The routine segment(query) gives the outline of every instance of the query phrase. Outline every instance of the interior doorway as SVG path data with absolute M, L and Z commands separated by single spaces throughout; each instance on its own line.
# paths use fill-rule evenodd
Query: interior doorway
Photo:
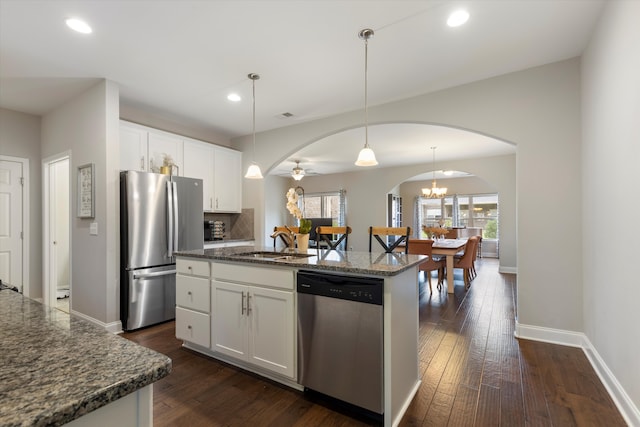
M 29 184 L 28 180 L 29 168 L 29 163 L 28 159 L 6 156 L 0 156 L 0 278 L 7 284 L 16 288 L 27 296 L 29 296 L 28 232 L 29 198 L 28 194 Z
M 69 313 L 71 304 L 71 272 L 70 222 L 71 218 L 70 199 L 70 154 L 64 154 L 59 156 L 45 160 L 43 167 L 43 193 L 44 197 L 43 204 L 43 257 L 45 261 L 43 266 L 44 286 L 43 293 L 45 304 L 58 308 Z

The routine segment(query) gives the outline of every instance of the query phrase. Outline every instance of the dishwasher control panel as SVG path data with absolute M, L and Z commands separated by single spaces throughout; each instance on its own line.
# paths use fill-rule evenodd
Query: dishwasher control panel
M 323 274 L 312 272 L 299 272 L 297 276 L 297 292 L 300 293 L 316 295 L 371 304 L 383 305 L 383 292 L 384 280 L 379 278 L 369 278 L 354 276 L 343 275 Z

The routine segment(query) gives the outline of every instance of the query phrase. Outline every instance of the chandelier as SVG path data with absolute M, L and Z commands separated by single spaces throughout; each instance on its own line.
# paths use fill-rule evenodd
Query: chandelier
M 253 105 L 252 110 L 252 120 L 253 126 L 252 130 L 253 138 L 253 160 L 246 173 L 245 178 L 250 179 L 263 179 L 263 177 L 259 165 L 256 163 L 255 158 L 256 145 L 255 142 L 256 137 L 255 124 L 255 81 L 261 77 L 257 73 L 252 73 L 247 76 L 252 82 Z
M 291 176 L 292 176 L 294 180 L 299 181 L 305 176 L 305 172 L 304 169 L 300 168 L 299 163 L 299 161 L 296 161 L 296 166 L 292 171 Z
M 435 151 L 437 147 L 433 146 L 434 147 L 430 147 L 433 153 L 433 170 L 432 188 L 422 188 L 422 193 L 424 197 L 437 199 L 445 197 L 447 193 L 447 188 L 443 187 L 444 188 L 438 188 L 436 183 L 435 174 Z
M 374 166 L 378 164 L 373 151 L 368 144 L 368 109 L 367 86 L 368 78 L 367 80 L 368 62 L 368 40 L 374 35 L 374 31 L 371 29 L 364 29 L 359 32 L 359 38 L 363 39 L 365 43 L 365 52 L 364 83 L 365 113 L 365 144 L 363 148 L 360 152 L 354 165 L 361 166 Z

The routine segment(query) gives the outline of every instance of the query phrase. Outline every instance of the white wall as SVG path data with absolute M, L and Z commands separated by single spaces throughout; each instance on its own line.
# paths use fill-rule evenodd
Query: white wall
M 369 111 L 370 123 L 412 122 L 448 125 L 488 135 L 517 145 L 516 173 L 514 178 L 517 244 L 516 250 L 501 251 L 501 256 L 517 256 L 518 282 L 518 319 L 520 323 L 570 331 L 582 331 L 582 273 L 580 127 L 580 59 L 571 59 L 384 105 L 371 107 Z M 398 171 L 374 168 L 336 177 L 308 177 L 325 180 L 334 188 L 349 188 L 349 216 L 365 223 L 385 223 L 386 193 L 400 182 L 420 172 L 407 169 Z M 360 111 L 257 134 L 256 158 L 265 171 L 301 147 L 330 134 L 362 125 Z M 251 198 L 262 191 L 253 182 L 243 198 L 244 207 L 255 207 L 256 218 L 264 217 L 264 204 L 261 198 Z M 233 140 L 234 146 L 243 151 L 251 150 L 251 137 Z M 345 156 L 356 158 L 361 143 L 354 143 L 354 147 L 345 147 Z M 362 239 L 354 235 L 353 244 L 363 248 Z M 257 228 L 256 236 L 264 235 L 263 230 Z M 315 181 L 308 179 L 305 189 Z M 563 245 L 551 244 L 555 241 L 562 241 Z
M 640 317 L 638 313 L 640 290 L 635 263 L 640 233 L 635 220 L 640 208 L 640 182 L 637 171 L 640 154 L 640 37 L 640 1 L 617 1 L 607 3 L 597 29 L 583 58 L 582 111 L 583 151 L 582 156 L 583 222 L 584 303 L 585 333 L 601 358 L 618 380 L 636 406 L 636 415 L 640 421 L 640 404 Z
M 29 272 L 28 295 L 32 298 L 43 298 L 42 287 L 42 205 L 41 200 L 42 188 L 40 144 L 41 122 L 40 117 L 0 108 L 0 154 L 9 156 L 25 158 L 29 160 L 29 175 L 26 180 L 29 186 L 29 201 L 30 211 L 29 216 Z
M 72 206 L 76 206 L 76 183 L 75 174 L 78 166 L 90 163 L 95 163 L 95 219 L 77 219 L 73 211 L 71 224 L 72 282 L 72 310 L 105 324 L 109 324 L 118 320 L 118 255 L 116 242 L 118 205 L 117 201 L 118 119 L 118 87 L 111 82 L 103 81 L 82 94 L 55 109 L 42 118 L 42 135 L 41 156 L 45 158 L 67 151 L 71 151 L 71 188 Z M 89 235 L 90 222 L 98 222 L 98 236 Z

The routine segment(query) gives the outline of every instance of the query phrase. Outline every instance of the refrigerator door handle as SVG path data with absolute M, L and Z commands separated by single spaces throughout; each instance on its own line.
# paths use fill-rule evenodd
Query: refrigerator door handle
M 134 273 L 133 275 L 133 279 L 143 279 L 156 277 L 174 274 L 176 273 L 176 272 L 175 268 L 174 270 L 166 270 L 159 272 L 143 274 L 138 274 Z
M 173 256 L 174 241 L 174 227 L 173 204 L 173 189 L 172 184 L 169 180 L 167 183 L 167 233 L 167 244 L 168 256 L 171 257 Z
M 174 224 L 173 247 L 173 251 L 177 251 L 179 249 L 178 245 L 179 241 L 179 212 L 177 184 L 172 181 L 171 184 L 173 188 L 173 204 Z

